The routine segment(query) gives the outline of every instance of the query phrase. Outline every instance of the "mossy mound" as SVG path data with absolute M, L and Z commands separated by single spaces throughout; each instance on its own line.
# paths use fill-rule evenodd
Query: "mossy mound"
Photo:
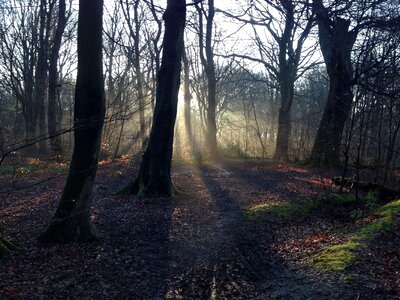
M 348 242 L 341 244 L 327 247 L 321 252 L 311 258 L 310 263 L 312 265 L 322 269 L 336 271 L 342 271 L 353 264 L 357 261 L 357 251 L 359 251 L 378 236 L 381 233 L 390 229 L 394 224 L 396 215 L 400 214 L 400 200 L 396 200 L 385 205 L 375 210 L 374 213 L 377 217 L 377 218 L 359 229 Z
M 319 268 L 329 270 L 338 271 L 342 271 L 351 265 L 357 260 L 357 256 L 356 251 L 361 247 L 360 243 L 349 241 L 349 242 L 338 245 L 328 247 L 314 257 L 313 258 L 311 264 Z
M 247 209 L 245 212 L 245 219 L 248 221 L 268 220 L 273 221 L 283 221 L 291 219 L 304 217 L 310 214 L 313 209 L 316 208 L 316 203 L 309 199 L 304 199 L 297 202 L 273 202 L 262 204 L 256 205 Z

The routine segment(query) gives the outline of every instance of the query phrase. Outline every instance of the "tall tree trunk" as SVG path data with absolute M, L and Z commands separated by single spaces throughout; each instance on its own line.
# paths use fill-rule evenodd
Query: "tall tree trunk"
M 138 64 L 136 68 L 136 74 L 138 98 L 139 113 L 140 137 L 141 148 L 144 149 L 147 138 L 146 135 L 146 130 L 145 109 L 145 98 L 143 84 L 143 75 L 141 71 L 140 65 L 139 61 Z
M 131 28 L 132 34 L 134 41 L 134 64 L 136 80 L 136 87 L 138 95 L 139 116 L 140 134 L 140 138 L 141 148 L 144 149 L 147 138 L 146 135 L 145 104 L 144 81 L 144 77 L 141 66 L 141 62 L 140 55 L 141 57 L 140 42 L 141 38 L 140 37 L 141 32 L 140 31 L 141 24 L 139 18 L 139 2 L 141 1 L 136 1 L 134 5 L 134 17 L 135 29 Z
M 293 102 L 294 88 L 301 50 L 301 46 L 297 49 L 297 53 L 290 53 L 293 46 L 292 33 L 293 35 L 295 21 L 294 14 L 294 6 L 293 1 L 280 1 L 280 2 L 286 13 L 285 26 L 281 38 L 277 40 L 279 46 L 278 61 L 279 68 L 278 77 L 280 89 L 280 107 L 278 117 L 278 122 L 276 146 L 274 155 L 274 159 L 283 160 L 287 161 L 289 157 L 288 153 L 289 143 L 289 139 L 291 128 L 291 123 L 290 115 L 291 107 Z
M 314 1 L 319 30 L 319 40 L 326 65 L 329 78 L 329 92 L 327 101 L 314 144 L 312 151 L 310 162 L 317 165 L 336 166 L 340 166 L 340 154 L 342 133 L 348 116 L 350 112 L 353 96 L 352 88 L 353 84 L 353 71 L 351 57 L 351 52 L 357 36 L 357 31 L 349 31 L 350 21 L 337 17 L 335 21 L 329 19 L 327 10 L 322 5 L 322 1 Z
M 66 185 L 54 217 L 40 239 L 44 242 L 56 242 L 60 243 L 91 240 L 97 238 L 96 231 L 90 218 L 91 195 L 98 163 L 102 129 L 105 111 L 105 101 L 102 58 L 102 24 L 103 0 L 79 0 L 78 34 L 78 69 L 75 96 L 74 117 L 75 129 L 74 133 L 75 141 L 73 153 Z
M 31 57 L 25 61 L 24 62 L 24 78 L 23 80 L 25 88 L 24 95 L 20 97 L 22 105 L 24 118 L 25 122 L 25 138 L 28 143 L 33 142 L 37 138 L 36 133 L 36 129 L 38 113 L 38 107 L 34 101 L 34 86 L 35 78 L 34 73 L 35 65 L 35 61 L 32 57 L 33 56 L 31 53 Z M 36 142 L 33 146 L 25 149 L 29 152 L 38 150 Z
M 188 145 L 188 146 L 191 150 L 191 153 L 194 154 L 193 136 L 192 132 L 191 119 L 191 101 L 192 97 L 190 92 L 190 88 L 189 65 L 189 61 L 185 49 L 183 54 L 184 70 L 184 120 L 186 137 Z
M 60 47 L 61 49 L 62 36 L 65 29 L 67 20 L 66 15 L 66 4 L 65 0 L 59 0 L 58 22 L 54 38 L 50 56 L 49 71 L 49 80 L 48 103 L 48 130 L 50 137 L 50 144 L 53 157 L 59 157 L 63 155 L 62 148 L 61 136 L 56 135 L 60 127 L 59 120 L 57 120 L 57 89 L 59 77 L 57 66 L 59 55 Z
M 144 154 L 137 179 L 122 190 L 120 193 L 134 193 L 140 196 L 150 196 L 154 195 L 163 196 L 170 196 L 174 194 L 174 189 L 171 179 L 171 165 L 173 145 L 174 128 L 177 110 L 178 95 L 180 83 L 181 62 L 183 51 L 183 45 L 186 11 L 186 0 L 168 0 L 167 4 L 167 8 L 164 14 L 165 28 L 163 44 L 163 55 L 157 83 L 157 96 L 152 128 L 148 145 Z
M 274 159 L 287 161 L 289 158 L 288 150 L 289 148 L 289 140 L 291 129 L 291 119 L 290 115 L 291 107 L 293 102 L 294 90 L 294 86 L 295 78 L 290 76 L 288 70 L 279 72 L 281 76 L 280 89 L 280 106 L 278 118 L 278 127 L 277 136 L 276 147 L 274 155 Z M 295 68 L 297 73 L 297 65 Z
M 217 143 L 216 112 L 216 87 L 215 74 L 208 79 L 208 95 L 207 118 L 207 134 L 206 141 L 208 152 L 212 161 L 218 160 L 219 157 Z
M 197 10 L 199 14 L 199 34 L 200 56 L 207 78 L 207 95 L 206 118 L 206 149 L 209 155 L 210 160 L 218 160 L 219 158 L 217 142 L 216 113 L 216 79 L 214 57 L 212 41 L 213 33 L 213 26 L 215 11 L 214 0 L 208 0 L 208 14 L 205 13 L 203 7 L 203 3 L 199 4 L 202 6 L 196 5 Z M 205 43 L 203 40 L 203 13 L 206 18 L 206 24 Z
M 125 0 L 126 7 L 123 6 L 123 12 L 125 16 L 131 37 L 134 43 L 132 57 L 133 55 L 132 63 L 134 68 L 136 83 L 136 87 L 138 99 L 139 113 L 139 128 L 140 146 L 143 150 L 147 139 L 146 134 L 146 129 L 145 110 L 144 75 L 142 71 L 141 64 L 141 47 L 140 43 L 141 39 L 141 21 L 139 15 L 139 7 L 140 1 L 135 1 L 133 7 L 133 18 L 134 26 L 132 26 L 130 11 L 131 7 L 127 0 Z
M 256 107 L 254 101 L 253 97 L 251 100 L 252 109 L 253 111 L 253 115 L 256 127 L 255 125 L 255 127 L 256 133 L 262 149 L 262 153 L 261 157 L 264 161 L 266 153 L 266 148 L 264 143 L 262 134 L 257 115 Z
M 47 81 L 47 44 L 45 30 L 46 32 L 46 0 L 40 0 L 40 13 L 39 20 L 40 18 L 39 33 L 39 43 L 36 69 L 35 80 L 35 102 L 37 106 L 38 112 L 38 121 L 39 133 L 40 137 L 44 137 L 46 134 L 45 111 L 45 101 Z M 39 141 L 39 153 L 46 153 L 46 140 Z
M 218 151 L 216 133 L 217 135 L 216 120 L 216 80 L 215 69 L 214 56 L 212 42 L 213 25 L 215 12 L 214 4 L 214 0 L 208 0 L 208 7 L 209 7 L 207 19 L 206 30 L 206 38 L 205 49 L 207 60 L 207 66 L 208 92 L 207 120 L 207 139 L 208 149 L 210 156 L 210 160 L 216 160 L 219 158 Z

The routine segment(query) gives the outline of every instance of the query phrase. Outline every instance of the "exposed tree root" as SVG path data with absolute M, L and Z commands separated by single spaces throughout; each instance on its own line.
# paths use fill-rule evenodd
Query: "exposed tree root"
M 67 218 L 61 221 L 53 220 L 47 228 L 45 232 L 39 237 L 39 242 L 46 244 L 51 244 L 60 243 L 62 244 L 74 242 L 86 242 L 95 241 L 101 238 L 97 231 L 93 223 L 89 219 L 85 220 L 80 219 L 76 216 L 73 218 Z

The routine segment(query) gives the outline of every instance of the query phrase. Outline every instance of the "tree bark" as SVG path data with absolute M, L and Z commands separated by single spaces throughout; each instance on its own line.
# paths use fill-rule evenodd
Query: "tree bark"
M 133 29 L 131 28 L 132 33 L 131 33 L 134 40 L 134 59 L 133 61 L 135 70 L 136 80 L 136 87 L 138 95 L 139 117 L 140 132 L 140 136 L 141 148 L 144 149 L 146 140 L 146 132 L 145 109 L 144 82 L 143 74 L 142 71 L 140 58 L 141 54 L 140 45 L 140 26 L 141 26 L 139 18 L 139 1 L 136 1 L 134 5 L 134 18 L 135 28 Z
M 30 53 L 31 57 L 25 61 L 23 72 L 24 70 L 24 76 L 23 80 L 25 88 L 24 93 L 20 98 L 20 101 L 22 105 L 24 118 L 25 122 L 25 136 L 26 142 L 30 143 L 36 139 L 36 128 L 38 116 L 38 107 L 34 101 L 34 84 L 35 80 L 34 71 L 35 61 Z M 37 151 L 37 145 L 35 144 L 28 148 L 27 147 L 26 151 Z
M 61 137 L 56 135 L 59 129 L 59 122 L 57 119 L 57 88 L 59 77 L 57 67 L 59 56 L 59 52 L 61 47 L 62 37 L 63 33 L 65 29 L 67 20 L 66 15 L 66 4 L 65 0 L 59 0 L 58 21 L 50 56 L 49 71 L 49 80 L 48 103 L 48 130 L 50 137 L 50 144 L 53 157 L 59 157 L 63 155 Z
M 75 143 L 68 178 L 59 205 L 51 222 L 46 230 L 40 238 L 41 241 L 49 243 L 59 243 L 94 240 L 98 236 L 90 218 L 91 195 L 98 163 L 102 129 L 105 111 L 105 102 L 102 57 L 102 24 L 103 0 L 79 0 L 78 34 L 78 69 L 75 95 L 74 118 L 75 132 L 74 130 Z
M 45 110 L 45 103 L 47 76 L 47 53 L 46 28 L 46 0 L 40 0 L 39 25 L 39 44 L 37 56 L 37 61 L 35 79 L 35 102 L 37 106 L 38 112 L 38 122 L 39 136 L 44 137 L 46 133 Z M 46 140 L 39 141 L 39 152 L 43 154 L 46 152 Z
M 203 40 L 203 13 L 204 15 L 203 9 L 196 5 L 199 15 L 199 33 L 200 57 L 207 76 L 207 96 L 206 119 L 206 146 L 210 161 L 215 161 L 219 159 L 219 156 L 217 143 L 216 108 L 216 79 L 214 57 L 212 41 L 214 16 L 215 14 L 214 0 L 208 0 L 208 13 L 206 16 L 206 23 L 205 44 Z M 203 48 L 205 52 L 205 56 L 203 52 Z
M 192 129 L 191 122 L 191 101 L 192 97 L 190 91 L 189 62 L 185 49 L 183 54 L 184 70 L 184 120 L 186 136 L 188 145 L 191 149 L 191 153 L 194 154 L 194 149 Z
M 177 105 L 180 82 L 181 62 L 183 51 L 183 45 L 186 11 L 186 0 L 168 0 L 167 4 L 167 8 L 164 14 L 165 30 L 163 44 L 163 52 L 162 61 L 158 77 L 156 103 L 151 132 L 148 145 L 144 154 L 137 179 L 119 192 L 125 194 L 133 193 L 142 196 L 169 196 L 173 195 L 175 190 L 171 180 L 171 166 L 173 143 L 174 128 L 177 110 Z
M 127 21 L 127 24 L 129 29 L 130 35 L 133 40 L 133 48 L 130 52 L 130 59 L 134 68 L 135 75 L 137 96 L 138 100 L 139 114 L 139 134 L 141 146 L 142 150 L 144 148 L 147 139 L 146 132 L 145 107 L 145 93 L 144 89 L 145 83 L 144 76 L 141 65 L 141 52 L 142 52 L 140 43 L 141 41 L 141 34 L 140 29 L 142 24 L 141 24 L 139 7 L 140 1 L 135 1 L 133 5 L 133 21 L 131 20 L 131 16 L 130 12 L 131 6 L 127 0 L 125 0 L 125 6 L 127 7 L 123 6 L 123 13 Z
M 291 129 L 291 114 L 290 114 L 294 96 L 294 90 L 295 76 L 290 76 L 290 71 L 283 69 L 280 73 L 280 106 L 278 118 L 278 126 L 276 146 L 274 155 L 274 159 L 286 161 L 289 159 L 289 155 L 288 151 L 289 147 L 289 140 Z M 297 73 L 297 63 L 293 67 Z
M 311 155 L 310 162 L 314 164 L 335 167 L 341 164 L 340 158 L 341 140 L 344 126 L 350 111 L 353 98 L 352 85 L 353 87 L 353 71 L 351 57 L 351 52 L 357 36 L 357 32 L 349 30 L 350 25 L 350 21 L 337 17 L 335 21 L 329 20 L 327 9 L 322 5 L 322 1 L 314 1 L 314 8 L 317 15 L 317 19 L 319 31 L 319 40 L 326 65 L 329 78 L 329 92 L 327 101 L 314 144 Z

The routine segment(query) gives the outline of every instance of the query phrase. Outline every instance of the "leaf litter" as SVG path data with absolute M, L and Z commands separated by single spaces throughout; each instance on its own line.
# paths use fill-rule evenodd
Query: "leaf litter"
M 326 192 L 337 191 L 328 179 L 333 177 L 332 171 L 324 171 L 269 161 L 225 161 L 217 165 L 194 166 L 182 164 L 174 166 L 173 179 L 183 192 L 171 199 L 162 198 L 142 199 L 135 197 L 118 196 L 114 195 L 136 172 L 138 167 L 126 159 L 100 164 L 93 196 L 92 218 L 104 238 L 93 243 L 41 246 L 36 240 L 55 210 L 65 181 L 65 171 L 52 174 L 43 170 L 11 177 L 7 175 L 0 176 L 0 185 L 3 191 L 10 187 L 10 179 L 17 186 L 33 185 L 28 189 L 18 189 L 0 194 L 0 218 L 5 237 L 19 248 L 1 260 L 2 268 L 0 275 L 0 298 L 76 298 L 187 299 L 395 299 L 400 297 L 399 225 L 397 221 L 394 229 L 380 234 L 378 242 L 370 242 L 367 250 L 360 254 L 357 263 L 342 272 L 327 272 L 314 268 L 307 263 L 311 257 L 326 247 L 346 242 L 351 234 L 359 225 L 351 220 L 335 219 L 324 211 L 306 216 L 282 220 L 246 220 L 244 212 L 253 206 L 279 202 L 295 202 L 305 198 L 312 199 Z

